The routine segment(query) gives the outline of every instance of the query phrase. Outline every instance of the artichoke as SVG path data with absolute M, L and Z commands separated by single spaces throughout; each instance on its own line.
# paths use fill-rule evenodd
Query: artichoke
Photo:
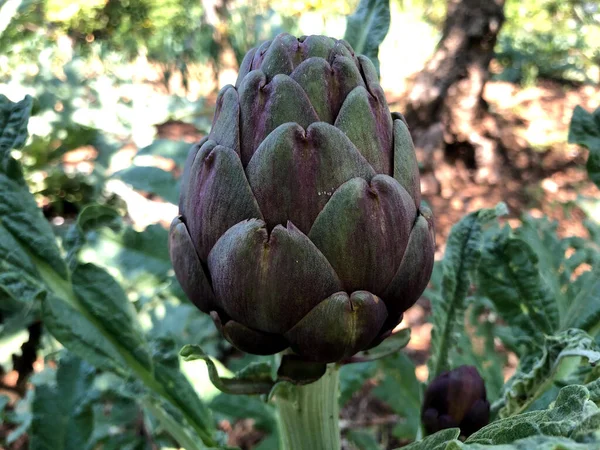
M 445 428 L 460 428 L 462 436 L 467 437 L 489 423 L 490 405 L 486 397 L 485 383 L 474 366 L 461 366 L 451 371 L 444 372 L 432 381 L 426 390 L 422 410 L 422 422 L 429 435 Z
M 335 362 L 378 344 L 398 324 L 404 311 L 416 302 L 431 277 L 434 251 L 433 219 L 429 210 L 422 206 L 417 161 L 409 131 L 401 115 L 390 113 L 373 64 L 367 57 L 355 55 L 348 43 L 323 36 L 295 37 L 284 33 L 252 50 L 244 57 L 235 87 L 228 85 L 219 92 L 211 133 L 191 149 L 184 170 L 178 215 L 170 228 L 170 253 L 176 276 L 187 296 L 201 310 L 210 314 L 226 339 L 240 350 L 255 354 L 272 354 L 290 348 L 302 360 L 321 362 Z

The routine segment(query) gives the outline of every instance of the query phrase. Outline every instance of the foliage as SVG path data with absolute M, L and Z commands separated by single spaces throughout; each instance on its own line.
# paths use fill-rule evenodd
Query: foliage
M 595 3 L 583 0 L 533 0 L 525 3 L 517 0 L 507 0 L 505 7 L 506 20 L 501 31 L 496 49 L 497 59 L 503 69 L 499 79 L 531 85 L 539 78 L 573 82 L 584 82 L 591 81 L 591 69 L 598 66 L 600 55 L 596 43 L 600 34 L 600 11 Z
M 346 29 L 344 38 L 354 49 L 356 53 L 363 54 L 369 57 L 375 65 L 377 72 L 379 72 L 379 63 L 378 56 L 379 46 L 387 34 L 390 24 L 389 0 L 362 0 L 359 4 L 354 14 L 348 16 Z
M 600 420 L 600 411 L 595 403 L 590 400 L 590 393 L 585 386 L 572 385 L 562 388 L 554 403 L 547 409 L 518 415 L 491 423 L 474 434 L 463 443 L 457 440 L 459 429 L 450 429 L 441 431 L 404 448 L 411 450 L 431 449 L 436 450 L 485 450 L 510 450 L 540 448 L 556 450 L 563 449 L 582 450 L 600 442 L 598 431 L 598 424 Z
M 600 187 L 600 108 L 596 109 L 593 113 L 589 113 L 580 106 L 577 106 L 573 112 L 570 124 L 568 142 L 581 145 L 589 148 L 589 154 L 587 164 L 588 173 L 591 179 L 596 185 Z
M 481 254 L 483 227 L 497 216 L 505 213 L 506 207 L 502 203 L 494 210 L 483 210 L 472 213 L 461 220 L 458 224 L 454 226 L 449 237 L 445 257 L 442 263 L 441 295 L 431 298 L 434 303 L 432 320 L 434 327 L 432 334 L 430 365 L 430 381 L 452 366 L 450 359 L 450 348 L 456 345 L 457 330 L 462 328 L 461 323 L 465 313 L 465 299 L 470 286 L 471 273 L 478 267 Z
M 100 369 L 129 380 L 133 377 L 144 393 L 140 399 L 152 392 L 154 405 L 163 417 L 183 417 L 180 428 L 169 427 L 169 432 L 176 438 L 194 433 L 208 445 L 215 445 L 214 425 L 210 412 L 196 394 L 186 377 L 180 372 L 176 349 L 169 340 L 151 341 L 143 332 L 132 305 L 127 299 L 123 290 L 106 271 L 97 266 L 78 263 L 74 260 L 68 265 L 63 257 L 48 223 L 41 215 L 28 191 L 18 164 L 10 154 L 14 146 L 23 144 L 31 101 L 30 97 L 15 105 L 2 97 L 1 171 L 3 218 L 0 228 L 0 250 L 3 263 L 1 291 L 4 305 L 9 305 L 8 314 L 41 309 L 47 331 L 76 355 L 90 362 Z M 90 437 L 81 436 L 78 446 Z M 53 394 L 48 391 L 41 391 L 51 399 Z
M 238 380 L 273 376 L 277 358 L 242 355 L 221 339 L 210 320 L 190 304 L 174 279 L 167 250 L 167 230 L 156 224 L 143 230 L 131 228 L 124 203 L 106 189 L 108 180 L 119 180 L 140 191 L 175 203 L 189 143 L 154 139 L 155 125 L 169 119 L 183 119 L 205 133 L 208 129 L 203 103 L 141 89 L 116 68 L 143 52 L 162 65 L 165 74 L 187 70 L 191 64 L 216 58 L 214 28 L 204 26 L 205 14 L 200 2 L 139 0 L 127 2 L 73 2 L 69 10 L 61 0 L 0 2 L 2 25 L 7 4 L 17 5 L 0 36 L 0 89 L 5 95 L 32 95 L 15 104 L 0 95 L 0 320 L 1 372 L 13 370 L 12 358 L 29 342 L 31 324 L 43 321 L 44 331 L 36 349 L 45 367 L 28 378 L 31 388 L 16 402 L 0 394 L 0 419 L 10 431 L 2 445 L 8 447 L 27 435 L 32 449 L 108 449 L 225 447 L 225 437 L 215 425 L 249 418 L 260 435 L 259 450 L 277 449 L 277 411 L 262 395 L 243 397 L 218 392 L 209 376 Z M 431 376 L 441 369 L 473 364 L 484 378 L 496 419 L 465 442 L 458 441 L 458 430 L 445 430 L 422 439 L 419 418 L 424 388 L 407 353 L 398 351 L 406 342 L 408 332 L 394 334 L 393 347 L 359 354 L 356 361 L 341 367 L 340 406 L 351 405 L 368 393 L 399 418 L 391 428 L 394 439 L 413 442 L 407 450 L 454 450 L 589 449 L 600 445 L 600 374 L 598 370 L 600 319 L 600 229 L 590 219 L 584 222 L 591 238 L 558 238 L 554 222 L 524 216 L 514 229 L 496 224 L 501 209 L 473 212 L 454 227 L 443 261 L 437 264 L 427 294 L 433 309 Z M 526 4 L 507 1 L 507 21 L 497 48 L 506 78 L 527 82 L 538 76 L 583 81 L 597 57 L 593 51 L 595 13 L 581 14 L 587 6 L 578 2 L 538 1 Z M 283 0 L 266 6 L 232 4 L 225 17 L 225 43 L 238 55 L 276 32 L 298 28 L 300 10 Z M 598 183 L 598 111 L 590 114 L 579 108 L 574 112 L 569 141 L 589 148 L 588 170 L 592 180 Z M 356 448 L 379 449 L 377 427 L 361 425 L 344 431 L 345 439 Z M 140 149 L 131 168 L 112 174 L 109 167 L 119 149 L 133 141 Z M 81 147 L 94 148 L 89 171 L 72 170 L 65 157 Z M 442 22 L 445 1 L 403 2 L 406 7 L 421 5 L 433 21 Z M 377 18 L 367 34 L 373 56 L 385 35 L 385 20 Z M 311 1 L 310 11 L 346 12 L 350 3 Z M 516 353 L 520 363 L 514 375 L 505 385 L 503 377 L 506 350 Z M 204 361 L 183 361 L 178 349 L 191 343 L 201 346 Z M 67 219 L 62 226 L 50 226 L 38 206 L 49 201 L 43 213 Z M 65 53 L 64 36 L 77 44 Z M 104 70 L 89 69 L 102 57 Z M 552 16 L 553 33 L 542 25 Z

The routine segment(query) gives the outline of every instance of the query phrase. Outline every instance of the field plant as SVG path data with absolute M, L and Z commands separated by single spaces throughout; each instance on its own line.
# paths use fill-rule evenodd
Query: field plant
M 259 436 L 247 445 L 258 450 L 311 450 L 396 448 L 374 425 L 342 426 L 338 414 L 371 382 L 371 394 L 398 415 L 389 434 L 407 450 L 600 450 L 600 226 L 590 218 L 584 222 L 589 238 L 559 237 L 553 221 L 522 215 L 518 226 L 508 226 L 505 203 L 469 213 L 451 228 L 442 260 L 433 262 L 435 218 L 420 193 L 418 167 L 409 131 L 401 114 L 389 112 L 378 81 L 378 49 L 390 26 L 388 1 L 364 0 L 349 18 L 344 42 L 323 37 L 300 39 L 282 33 L 243 59 L 237 84 L 220 91 L 214 121 L 197 145 L 163 139 L 141 146 L 131 167 L 111 175 L 106 168 L 122 143 L 116 130 L 103 131 L 59 111 L 46 136 L 29 133 L 30 119 L 59 100 L 67 87 L 48 73 L 51 99 L 36 91 L 16 103 L 0 94 L 0 343 L 3 374 L 43 356 L 43 367 L 15 385 L 16 397 L 0 395 L 0 421 L 7 431 L 2 445 L 11 446 L 26 437 L 32 450 L 131 449 L 227 449 L 231 424 L 247 419 Z M 68 221 L 52 223 L 44 216 L 31 174 L 83 143 L 97 148 L 94 170 L 79 182 L 91 188 L 72 202 L 77 206 Z M 118 196 L 106 196 L 105 184 L 114 179 L 180 208 L 170 231 L 159 224 L 136 230 Z M 410 329 L 395 329 L 403 314 L 422 294 L 431 308 L 431 345 L 427 363 L 429 378 L 425 384 L 416 377 L 415 364 L 404 350 L 410 339 Z M 589 148 L 588 173 L 600 185 L 600 110 L 590 113 L 578 107 L 573 114 L 569 140 Z M 43 155 L 60 129 L 77 138 Z M 519 361 L 513 375 L 505 382 L 503 371 L 509 353 Z M 169 96 L 171 111 L 199 106 Z M 320 289 L 326 293 L 307 308 L 304 293 Z M 138 163 L 150 155 L 163 163 L 159 168 Z M 302 45 L 307 54 L 297 60 L 289 49 Z M 320 88 L 327 75 L 333 93 L 328 98 Z M 93 96 L 94 86 L 82 86 L 82 98 Z M 316 201 L 303 186 L 319 186 Z M 272 236 L 257 245 L 246 236 Z M 389 230 L 379 242 L 373 229 Z M 130 2 L 150 9 L 153 2 Z

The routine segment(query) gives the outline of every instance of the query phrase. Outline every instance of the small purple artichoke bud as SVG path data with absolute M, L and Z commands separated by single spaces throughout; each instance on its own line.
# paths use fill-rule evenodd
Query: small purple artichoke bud
M 453 370 L 444 372 L 432 381 L 426 390 L 422 410 L 421 418 L 426 431 L 431 434 L 443 429 L 459 427 L 462 435 L 467 437 L 489 423 L 490 405 L 486 398 L 485 383 L 474 366 L 461 366 Z

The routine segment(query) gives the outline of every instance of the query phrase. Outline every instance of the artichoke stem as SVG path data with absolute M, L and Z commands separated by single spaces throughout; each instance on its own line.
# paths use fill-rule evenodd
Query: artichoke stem
M 307 385 L 293 387 L 292 395 L 280 396 L 274 396 L 279 412 L 281 450 L 334 450 L 341 449 L 339 422 L 339 367 L 335 364 L 329 364 L 324 376 L 317 381 Z

